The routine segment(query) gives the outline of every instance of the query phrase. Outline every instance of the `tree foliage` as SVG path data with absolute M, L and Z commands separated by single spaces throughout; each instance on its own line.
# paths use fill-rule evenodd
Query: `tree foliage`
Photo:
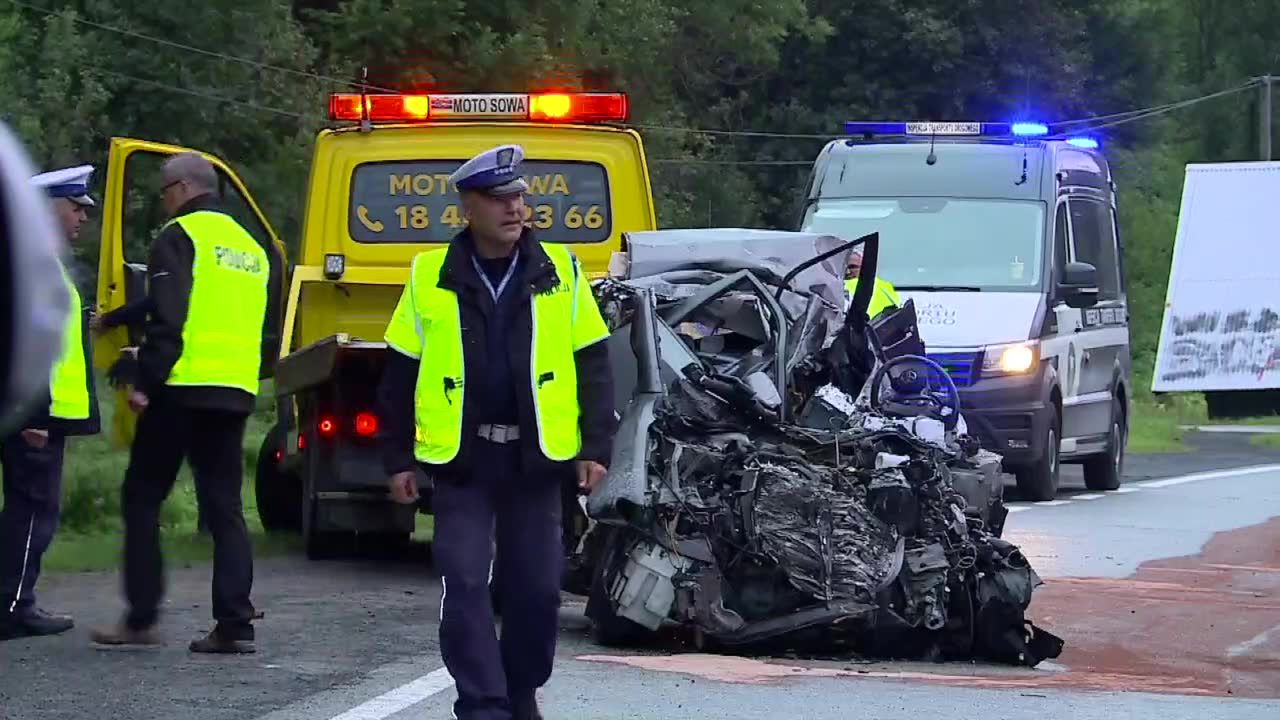
M 128 136 L 205 149 L 228 160 L 252 187 L 279 231 L 292 242 L 298 235 L 313 135 L 324 123 L 326 93 L 365 82 L 374 87 L 501 91 L 566 87 L 626 90 L 649 153 L 662 224 L 794 227 L 807 164 L 846 119 L 1074 119 L 1110 114 L 1218 91 L 1280 67 L 1280 2 L 1265 0 L 701 0 L 219 0 L 191 4 L 144 0 L 27 0 L 0 4 L 0 90 L 8 101 L 0 112 L 44 168 L 88 161 L 103 167 L 109 137 Z M 1259 130 L 1255 93 L 1241 93 L 1101 132 L 1116 163 L 1137 344 L 1142 354 L 1154 345 L 1184 166 L 1187 161 L 1253 159 Z M 771 131 L 775 136 L 706 133 L 696 129 Z

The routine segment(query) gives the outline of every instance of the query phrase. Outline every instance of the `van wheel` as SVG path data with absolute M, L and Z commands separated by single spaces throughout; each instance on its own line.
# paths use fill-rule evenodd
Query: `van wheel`
M 1124 455 L 1127 442 L 1127 421 L 1122 407 L 1118 401 L 1113 400 L 1111 408 L 1111 423 L 1106 451 L 1100 455 L 1088 458 L 1084 463 L 1083 472 L 1086 487 L 1091 490 L 1106 491 L 1119 489 L 1122 479 Z
M 1048 501 L 1056 498 L 1060 474 L 1060 421 L 1056 412 L 1051 418 L 1044 437 L 1045 449 L 1038 462 L 1016 469 L 1016 480 L 1018 489 L 1023 500 L 1034 501 Z
M 255 470 L 255 496 L 258 515 L 263 528 L 270 532 L 281 531 L 300 532 L 302 524 L 302 509 L 300 480 L 296 475 L 282 472 L 276 454 L 284 451 L 285 433 L 281 425 L 277 424 L 266 434 L 260 447 Z

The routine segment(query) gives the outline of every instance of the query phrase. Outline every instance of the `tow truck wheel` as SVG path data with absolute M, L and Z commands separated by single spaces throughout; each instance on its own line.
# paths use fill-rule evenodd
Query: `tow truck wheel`
M 1084 462 L 1083 473 L 1086 486 L 1089 490 L 1107 491 L 1118 489 L 1121 483 L 1123 468 L 1124 452 L 1127 439 L 1127 421 L 1123 408 L 1118 401 L 1113 400 L 1111 411 L 1111 423 L 1106 451 L 1098 456 L 1089 458 Z
M 281 469 L 279 460 L 283 453 L 286 436 L 282 427 L 278 424 L 271 428 L 264 438 L 258 454 L 255 473 L 255 496 L 259 518 L 264 529 L 270 531 L 300 532 L 302 524 L 301 489 L 299 479 L 296 475 L 285 472 Z
M 1040 459 L 1031 465 L 1016 468 L 1016 480 L 1021 499 L 1029 501 L 1049 501 L 1055 499 L 1059 485 L 1060 467 L 1060 421 L 1056 413 L 1051 416 L 1044 439 L 1044 450 Z

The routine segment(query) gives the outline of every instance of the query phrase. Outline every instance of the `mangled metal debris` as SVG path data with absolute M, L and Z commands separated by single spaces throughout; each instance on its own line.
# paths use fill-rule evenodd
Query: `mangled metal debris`
M 874 327 L 865 322 L 866 295 L 846 314 L 843 280 L 848 245 L 836 237 L 790 232 L 726 230 L 632 233 L 620 272 L 596 287 L 597 298 L 615 332 L 611 341 L 622 419 L 610 474 L 586 505 L 596 523 L 583 543 L 583 560 L 590 569 L 588 615 L 601 642 L 625 642 L 668 625 L 689 631 L 700 646 L 849 652 L 885 657 L 978 658 L 1030 665 L 1059 654 L 1063 642 L 1023 617 L 1039 578 L 1017 548 L 999 538 L 1005 518 L 999 455 L 981 450 L 967 433 L 957 403 L 934 387 L 947 385 L 941 369 L 909 351 L 918 347 L 911 304 Z M 877 239 L 869 237 L 863 273 L 874 274 Z

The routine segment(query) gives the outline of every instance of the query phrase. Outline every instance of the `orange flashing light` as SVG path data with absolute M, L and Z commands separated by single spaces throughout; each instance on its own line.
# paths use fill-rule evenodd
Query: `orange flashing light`
M 488 120 L 576 123 L 626 122 L 629 112 L 628 97 L 622 93 L 461 94 L 398 94 L 366 95 L 342 93 L 330 95 L 330 120 L 338 121 L 402 122 Z

